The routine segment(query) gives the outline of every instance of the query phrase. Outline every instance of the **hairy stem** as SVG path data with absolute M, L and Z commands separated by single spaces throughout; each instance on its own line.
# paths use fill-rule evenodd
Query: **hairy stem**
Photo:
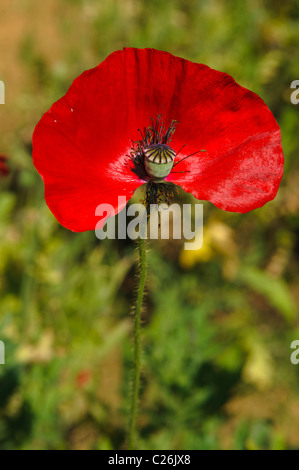
M 146 242 L 144 238 L 138 238 L 139 260 L 140 264 L 139 273 L 139 279 L 138 283 L 136 305 L 134 315 L 135 315 L 134 322 L 134 369 L 133 388 L 130 419 L 129 436 L 129 450 L 135 450 L 136 419 L 138 411 L 138 403 L 140 379 L 140 367 L 141 345 L 141 314 L 144 292 L 146 276 Z

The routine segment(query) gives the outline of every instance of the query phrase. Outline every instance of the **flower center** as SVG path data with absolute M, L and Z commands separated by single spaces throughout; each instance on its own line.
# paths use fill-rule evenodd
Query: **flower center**
M 176 154 L 174 150 L 169 146 L 165 144 L 151 144 L 143 150 L 145 156 L 144 161 L 145 168 L 148 174 L 152 179 L 157 180 L 162 180 L 170 173 L 174 163 L 174 159 Z
M 172 136 L 175 131 L 177 121 L 173 120 L 168 128 L 165 128 L 161 119 L 161 115 L 158 115 L 156 122 L 151 119 L 152 125 L 142 131 L 143 130 L 138 129 L 141 135 L 141 139 L 135 142 L 131 150 L 131 155 L 134 166 L 132 169 L 140 178 L 149 181 L 158 182 L 162 182 L 165 177 L 170 173 L 173 167 L 176 153 L 169 145 Z

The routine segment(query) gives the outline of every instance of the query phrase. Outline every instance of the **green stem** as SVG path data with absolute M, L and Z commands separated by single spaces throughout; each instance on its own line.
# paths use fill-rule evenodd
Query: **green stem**
M 138 242 L 140 266 L 139 271 L 139 279 L 135 311 L 134 332 L 134 357 L 135 361 L 134 368 L 133 391 L 132 396 L 130 420 L 129 435 L 129 450 L 135 450 L 136 419 L 138 410 L 138 402 L 140 379 L 140 367 L 141 345 L 141 314 L 144 292 L 146 276 L 146 244 L 145 239 L 139 238 Z

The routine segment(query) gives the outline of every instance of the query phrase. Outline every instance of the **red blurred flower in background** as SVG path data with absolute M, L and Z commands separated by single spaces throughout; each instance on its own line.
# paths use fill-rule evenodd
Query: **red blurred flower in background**
M 5 176 L 9 174 L 9 169 L 6 162 L 7 162 L 7 158 L 4 156 L 0 154 L 0 177 Z
M 232 77 L 201 64 L 193 63 L 165 52 L 149 49 L 127 48 L 113 53 L 94 69 L 86 71 L 75 80 L 65 96 L 56 102 L 37 124 L 33 137 L 33 161 L 45 184 L 45 196 L 48 206 L 62 225 L 74 231 L 94 230 L 96 225 L 95 208 L 102 203 L 109 203 L 118 211 L 118 196 L 125 196 L 128 200 L 140 185 L 156 179 L 147 164 L 170 164 L 169 174 L 159 179 L 177 184 L 200 200 L 208 200 L 221 209 L 243 213 L 262 206 L 275 197 L 283 174 L 283 156 L 279 126 L 264 102 L 254 93 L 238 85 Z
M 87 385 L 90 381 L 92 375 L 90 370 L 86 369 L 82 369 L 76 376 L 75 379 L 75 383 L 77 387 L 78 388 L 82 388 Z

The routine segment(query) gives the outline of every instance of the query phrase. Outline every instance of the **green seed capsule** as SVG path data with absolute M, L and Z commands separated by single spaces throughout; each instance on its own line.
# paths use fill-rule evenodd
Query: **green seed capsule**
M 170 173 L 174 163 L 174 159 L 176 154 L 172 148 L 165 144 L 152 144 L 144 149 L 145 158 L 144 160 L 145 168 L 149 176 L 154 180 L 162 180 Z

